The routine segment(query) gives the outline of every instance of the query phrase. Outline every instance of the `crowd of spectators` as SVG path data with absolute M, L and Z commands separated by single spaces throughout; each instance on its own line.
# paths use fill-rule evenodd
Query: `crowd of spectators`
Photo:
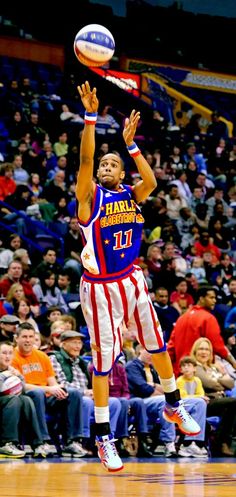
M 83 120 L 76 103 L 59 96 L 56 100 L 39 98 L 32 89 L 29 78 L 25 78 L 22 84 L 12 81 L 7 96 L 8 115 L 1 119 L 5 130 L 0 142 L 0 223 L 13 227 L 14 234 L 2 228 L 0 256 L 0 341 L 8 344 L 6 349 L 0 348 L 0 370 L 15 368 L 22 377 L 24 396 L 32 398 L 28 410 L 36 406 L 39 427 L 34 425 L 37 435 L 30 443 L 36 456 L 45 457 L 52 453 L 54 443 L 62 455 L 81 457 L 90 454 L 89 439 L 93 421 L 93 403 L 91 385 L 91 370 L 87 368 L 90 358 L 90 347 L 86 328 L 79 301 L 79 285 L 82 268 L 80 257 L 82 241 L 78 227 L 74 194 L 79 160 L 79 146 Z M 173 337 L 174 326 L 197 302 L 202 285 L 209 285 L 215 296 L 214 306 L 207 309 L 210 320 L 214 314 L 220 334 L 225 337 L 228 329 L 236 334 L 236 168 L 235 139 L 228 137 L 227 129 L 215 111 L 205 135 L 198 126 L 172 127 L 162 118 L 157 120 L 155 111 L 151 120 L 143 123 L 137 140 L 157 179 L 157 188 L 141 207 L 145 221 L 140 256 L 136 262 L 143 270 L 151 297 L 173 357 L 176 352 Z M 110 399 L 111 425 L 119 441 L 120 450 L 129 454 L 129 425 L 131 417 L 135 425 L 140 449 L 136 453 L 149 457 L 160 452 L 167 457 L 176 455 L 175 430 L 162 420 L 163 398 L 158 379 L 144 367 L 150 362 L 144 351 L 135 348 L 135 339 L 124 329 L 124 355 L 122 361 L 110 374 Z M 120 138 L 123 116 L 108 102 L 101 110 L 96 128 L 97 140 L 95 171 L 100 157 L 110 151 L 120 155 L 125 163 L 126 182 L 133 185 L 139 178 Z M 194 403 L 194 413 L 199 412 L 204 423 L 201 437 L 182 442 L 178 454 L 186 457 L 206 457 L 205 443 L 206 412 L 222 415 L 217 406 L 225 404 L 206 399 L 211 393 L 202 370 L 206 367 L 194 348 L 192 362 L 197 361 L 196 373 L 203 381 L 204 392 L 199 395 L 198 409 Z M 25 244 L 24 237 L 33 238 L 35 234 L 30 225 L 13 211 L 12 207 L 60 233 L 64 240 L 64 257 L 58 261 L 57 244 L 45 248 L 41 256 Z M 24 434 L 19 426 L 21 438 L 2 435 L 0 453 L 16 457 L 24 457 L 27 451 L 24 447 Z M 233 455 L 231 444 L 235 431 L 235 421 L 231 419 L 232 432 L 225 440 L 220 433 L 217 451 L 226 455 Z M 66 426 L 59 440 L 53 438 L 55 430 L 49 433 L 46 421 L 59 410 L 62 418 L 56 421 L 57 427 Z M 32 375 L 24 364 L 24 357 L 35 354 L 34 363 L 45 372 L 43 377 Z M 161 420 L 159 443 L 148 442 L 149 433 L 157 431 L 156 418 Z M 13 355 L 12 366 L 1 361 L 5 353 Z M 135 386 L 134 379 L 136 369 L 143 379 Z M 235 372 L 233 367 L 231 372 L 220 372 L 235 379 Z M 231 344 L 231 353 L 236 357 L 235 342 Z M 188 356 L 191 352 L 192 342 L 184 352 Z M 212 369 L 213 356 L 206 369 Z M 234 389 L 232 381 L 226 391 Z M 221 348 L 213 343 L 216 353 Z M 179 354 L 175 370 L 179 370 Z

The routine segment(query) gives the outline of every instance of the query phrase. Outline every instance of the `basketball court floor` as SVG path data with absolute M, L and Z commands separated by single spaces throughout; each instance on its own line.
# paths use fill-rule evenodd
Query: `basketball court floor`
M 53 458 L 45 460 L 0 460 L 0 497 L 122 497 L 233 497 L 236 492 L 236 458 L 221 458 L 205 460 L 187 459 L 182 458 L 172 459 L 153 458 L 149 460 L 132 458 L 124 459 L 124 470 L 114 474 L 105 472 L 97 459 L 85 459 L 69 460 Z

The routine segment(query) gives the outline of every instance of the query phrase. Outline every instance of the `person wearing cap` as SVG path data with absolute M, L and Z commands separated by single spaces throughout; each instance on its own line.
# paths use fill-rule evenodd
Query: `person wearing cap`
M 8 341 L 13 342 L 15 333 L 16 332 L 16 328 L 19 323 L 19 318 L 13 315 L 6 314 L 0 318 L 0 342 Z
M 71 386 L 78 389 L 83 394 L 83 431 L 84 445 L 88 444 L 90 437 L 90 425 L 94 417 L 94 403 L 90 376 L 87 367 L 87 363 L 79 356 L 83 346 L 83 339 L 86 336 L 81 333 L 71 330 L 61 332 L 60 339 L 61 347 L 59 351 L 54 351 L 54 353 L 50 354 L 50 358 L 58 383 L 67 389 Z M 121 410 L 119 399 L 110 397 L 109 401 L 110 419 L 112 431 L 115 432 L 119 415 Z
M 50 437 L 46 421 L 46 414 L 57 416 L 60 415 L 60 425 L 62 432 L 64 446 L 62 450 L 62 455 L 74 457 L 82 457 L 87 454 L 78 441 L 82 435 L 82 397 L 80 391 L 72 386 L 67 389 L 60 383 L 56 380 L 54 371 L 49 358 L 44 352 L 38 350 L 34 347 L 35 339 L 35 331 L 33 326 L 28 323 L 23 323 L 18 326 L 16 340 L 17 346 L 15 350 L 12 362 L 12 366 L 18 370 L 23 375 L 25 382 L 25 391 L 33 400 L 38 415 L 38 419 L 45 450 L 48 455 L 56 450 L 50 444 Z

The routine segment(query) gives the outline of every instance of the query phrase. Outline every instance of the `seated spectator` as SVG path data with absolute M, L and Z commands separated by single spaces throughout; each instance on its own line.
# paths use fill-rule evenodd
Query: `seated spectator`
M 66 329 L 66 331 L 73 330 L 77 329 L 76 328 L 76 321 L 75 317 L 69 314 L 63 314 L 60 318 L 60 320 L 64 322 Z
M 43 252 L 43 260 L 32 270 L 31 275 L 31 283 L 34 284 L 38 283 L 38 280 L 42 280 L 46 271 L 52 271 L 57 275 L 60 270 L 62 269 L 61 265 L 58 264 L 57 259 L 57 254 L 55 249 L 49 248 L 45 248 Z
M 176 179 L 172 180 L 171 184 L 177 185 L 178 189 L 178 193 L 180 197 L 184 199 L 187 203 L 188 207 L 190 205 L 191 201 L 192 194 L 189 186 L 187 182 L 187 176 L 185 170 L 178 170 L 176 173 Z
M 138 357 L 126 364 L 126 369 L 131 397 L 139 397 L 143 398 L 147 411 L 147 415 L 150 423 L 154 423 L 154 428 L 158 418 L 161 426 L 159 438 L 165 447 L 165 457 L 176 456 L 175 442 L 175 425 L 166 422 L 163 416 L 164 400 L 163 390 L 159 382 L 158 376 L 151 364 L 151 354 L 146 351 L 140 344 L 137 349 Z M 193 417 L 197 422 L 201 428 L 201 432 L 194 436 L 186 436 L 185 440 L 192 442 L 197 440 L 204 441 L 206 417 L 206 405 L 204 399 L 193 399 L 183 400 L 187 411 L 192 414 Z M 199 457 L 196 453 L 197 451 L 192 450 L 191 457 Z
M 29 303 L 27 299 L 23 297 L 24 298 L 21 298 L 13 304 L 13 307 L 14 315 L 19 318 L 19 323 L 30 323 L 34 328 L 37 334 L 38 332 L 39 334 L 39 329 L 37 324 L 34 318 L 32 317 Z
M 8 202 L 7 201 L 7 197 L 14 194 L 16 190 L 16 186 L 17 186 L 13 176 L 14 168 L 14 166 L 10 163 L 5 162 L 1 165 L 0 174 L 0 200 Z
M 175 287 L 175 291 L 173 291 L 170 295 L 170 302 L 176 309 L 179 313 L 180 315 L 182 314 L 190 307 L 194 304 L 194 301 L 192 297 L 188 292 L 188 287 L 185 278 L 183 278 L 179 277 L 176 282 Z
M 104 138 L 108 139 L 120 129 L 120 125 L 118 123 L 111 114 L 109 114 L 110 107 L 109 105 L 105 105 L 98 114 L 95 129 L 97 135 L 101 135 L 104 141 Z
M 43 188 L 40 183 L 40 177 L 38 173 L 31 173 L 31 175 L 28 181 L 29 190 L 34 197 L 40 197 L 43 190 Z
M 234 456 L 234 451 L 231 447 L 232 437 L 235 436 L 236 420 L 236 398 L 225 397 L 225 391 L 234 386 L 234 383 L 228 374 L 224 374 L 219 369 L 218 365 L 213 362 L 213 350 L 211 342 L 206 338 L 202 337 L 195 341 L 191 350 L 191 354 L 197 363 L 196 374 L 201 380 L 205 393 L 208 398 L 207 409 L 207 416 L 221 416 L 220 424 L 216 433 L 217 454 L 225 456 Z
M 67 156 L 69 150 L 69 146 L 67 142 L 68 140 L 68 136 L 66 132 L 62 132 L 59 136 L 57 141 L 53 144 L 53 150 L 56 156 L 58 157 L 63 156 Z
M 128 429 L 129 419 L 129 415 L 133 416 L 135 429 L 138 437 L 138 450 L 136 455 L 139 457 L 152 457 L 152 453 L 147 440 L 148 432 L 146 409 L 144 401 L 139 397 L 135 397 L 131 398 L 130 395 L 126 371 L 124 365 L 119 361 L 114 364 L 109 376 L 109 396 L 117 398 L 121 405 L 121 410 L 118 418 L 115 436 L 118 439 L 119 453 L 127 456 L 127 450 L 129 435 Z
M 226 296 L 224 300 L 224 304 L 225 303 L 230 307 L 228 308 L 236 307 L 236 276 L 233 276 L 228 282 L 228 287 L 229 288 L 225 289 Z
M 13 178 L 17 186 L 18 185 L 27 185 L 30 177 L 28 172 L 22 166 L 23 162 L 22 160 L 22 156 L 19 154 L 18 154 L 14 156 L 13 164 L 14 170 L 13 174 Z
M 219 248 L 220 251 L 227 252 L 229 253 L 231 248 L 230 239 L 230 233 L 228 229 L 222 224 L 222 219 L 220 218 L 215 217 L 214 219 L 210 217 L 209 224 L 209 234 L 211 238 L 214 245 Z
M 6 271 L 10 263 L 13 259 L 13 255 L 15 251 L 21 247 L 22 242 L 18 234 L 14 233 L 10 235 L 8 239 L 8 243 L 6 244 L 6 248 L 3 248 L 0 253 L 0 269 L 1 273 L 7 272 Z
M 161 267 L 162 253 L 160 247 L 156 244 L 154 243 L 148 247 L 147 254 L 146 263 L 151 277 L 155 276 L 160 271 Z
M 66 389 L 56 381 L 55 374 L 48 356 L 43 352 L 38 350 L 34 347 L 35 339 L 35 331 L 32 325 L 28 323 L 22 323 L 17 329 L 17 335 L 16 340 L 17 344 L 12 361 L 12 366 L 18 370 L 23 375 L 25 382 L 25 389 L 28 395 L 33 401 L 37 412 L 41 435 L 45 446 L 49 454 L 52 449 L 48 443 L 50 438 L 46 421 L 46 412 L 56 415 L 59 412 L 61 416 L 61 421 L 60 425 L 62 430 L 63 442 L 62 455 L 74 457 L 82 457 L 86 454 L 78 441 L 82 434 L 83 427 L 81 394 L 78 389 L 70 388 Z
M 203 263 L 203 258 L 202 258 L 198 256 L 194 256 L 191 263 L 191 271 L 190 269 L 191 274 L 194 274 L 197 279 L 198 282 L 201 283 L 206 283 L 206 272 Z
M 189 356 L 184 356 L 180 361 L 180 366 L 181 376 L 178 377 L 176 383 L 180 391 L 181 398 L 185 399 L 190 398 L 196 398 L 198 397 L 207 400 L 201 381 L 199 377 L 195 376 L 197 363 L 193 357 Z M 189 442 L 184 441 L 180 448 L 178 455 L 186 456 L 191 455 L 192 449 L 199 453 L 199 457 L 203 457 L 207 456 L 207 452 L 206 448 L 201 444 L 204 442 L 192 442 L 190 445 Z M 195 448 L 197 444 L 198 449 Z
M 198 173 L 202 173 L 207 174 L 207 165 L 206 160 L 202 153 L 197 153 L 197 151 L 195 143 L 191 142 L 189 142 L 186 146 L 186 152 L 184 155 L 184 159 L 185 163 L 187 163 L 192 159 L 196 162 L 198 171 Z
M 209 217 L 207 213 L 207 207 L 205 203 L 199 203 L 196 207 L 195 211 L 196 219 L 195 221 L 197 226 L 199 227 L 199 230 L 203 231 L 207 231 L 208 229 L 209 221 Z
M 62 122 L 67 124 L 68 122 L 71 123 L 78 124 L 78 123 L 83 125 L 84 123 L 84 119 L 78 114 L 71 112 L 67 104 L 62 104 L 62 111 L 60 115 L 60 119 Z
M 187 203 L 185 199 L 179 194 L 178 188 L 179 187 L 174 184 L 170 184 L 168 188 L 168 194 L 165 195 L 166 204 L 167 210 L 167 214 L 171 220 L 176 221 L 178 220 L 179 216 L 179 212 L 181 208 L 187 207 Z
M 25 456 L 25 451 L 20 448 L 22 441 L 22 434 L 24 434 L 25 442 L 33 447 L 33 453 L 35 457 L 46 457 L 46 451 L 41 436 L 37 415 L 33 401 L 25 395 L 24 388 L 24 380 L 20 373 L 10 365 L 12 360 L 14 351 L 13 346 L 10 342 L 0 342 L 0 386 L 2 387 L 6 377 L 19 376 L 19 382 L 18 389 L 16 392 L 0 396 L 1 418 L 0 453 L 0 457 L 9 457 L 15 459 L 21 458 Z
M 65 261 L 64 268 L 71 271 L 72 282 L 78 286 L 81 274 L 81 257 L 80 257 L 83 247 L 81 235 L 79 228 L 78 220 L 74 215 L 70 220 L 69 225 L 69 229 L 68 233 L 64 236 L 64 255 Z
M 61 292 L 56 284 L 56 277 L 54 272 L 50 270 L 46 270 L 42 278 L 39 283 L 35 284 L 33 287 L 34 292 L 37 297 L 38 301 L 42 304 L 43 308 L 46 307 L 46 309 L 51 306 L 59 306 L 64 312 L 68 312 L 68 307 L 65 301 Z
M 224 215 L 227 215 L 228 209 L 228 205 L 224 199 L 224 193 L 223 189 L 219 188 L 215 188 L 215 189 L 212 196 L 206 200 L 206 204 L 208 207 L 208 216 L 210 217 L 214 215 L 214 208 L 217 202 L 220 201 L 222 202 L 223 207 L 223 211 Z
M 73 330 L 63 332 L 60 336 L 60 342 L 61 346 L 59 350 L 50 354 L 50 358 L 58 383 L 69 391 L 72 387 L 78 391 L 82 397 L 83 408 L 83 432 L 84 446 L 88 445 L 90 437 L 90 427 L 91 419 L 94 409 L 93 393 L 92 393 L 90 377 L 87 370 L 87 363 L 79 356 L 83 345 L 83 339 L 84 335 Z M 112 431 L 115 432 L 118 418 L 121 409 L 119 400 L 114 398 L 110 398 L 109 403 Z
M 0 342 L 9 342 L 13 343 L 14 339 L 14 336 L 16 332 L 16 328 L 19 324 L 19 318 L 13 315 L 6 314 L 6 315 L 0 317 Z
M 8 267 L 7 274 L 0 281 L 0 294 L 6 297 L 8 291 L 13 283 L 20 283 L 22 286 L 26 297 L 29 301 L 32 306 L 38 305 L 39 303 L 37 298 L 30 283 L 24 279 L 22 277 L 23 270 L 21 262 L 17 261 L 12 261 Z
M 46 351 L 45 352 L 49 355 L 55 352 L 60 350 L 61 341 L 60 343 L 60 337 L 63 332 L 67 331 L 66 326 L 66 325 L 62 320 L 58 319 L 53 322 L 52 322 L 50 327 L 49 344 Z
M 203 257 L 204 253 L 209 252 L 211 253 L 214 258 L 214 260 L 219 261 L 221 255 L 221 251 L 220 250 L 210 239 L 209 233 L 207 231 L 203 231 L 200 236 L 200 237 L 199 241 L 196 241 L 194 245 L 196 249 L 196 255 L 200 257 Z
M 192 212 L 190 208 L 185 207 L 180 209 L 179 214 L 179 218 L 176 223 L 177 228 L 180 236 L 180 246 L 183 251 L 191 245 L 192 238 L 192 235 L 191 230 L 195 224 L 196 218 L 195 214 Z
M 157 287 L 155 294 L 155 299 L 153 303 L 159 321 L 165 338 L 165 342 L 168 342 L 171 333 L 175 323 L 180 315 L 176 308 L 172 305 L 169 305 L 169 299 L 168 290 L 164 287 Z
M 175 268 L 176 276 L 178 276 L 185 277 L 186 271 L 187 273 L 187 268 L 188 268 L 186 260 L 182 257 L 180 252 L 172 241 L 167 241 L 165 244 L 163 252 L 163 260 L 173 258 L 175 261 Z

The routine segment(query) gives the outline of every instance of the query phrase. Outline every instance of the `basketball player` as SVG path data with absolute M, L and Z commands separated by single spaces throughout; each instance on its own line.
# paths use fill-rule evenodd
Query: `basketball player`
M 163 415 L 168 421 L 176 423 L 184 433 L 195 434 L 200 432 L 199 426 L 184 409 L 177 389 L 170 359 L 163 339 L 163 335 L 149 297 L 147 287 L 141 269 L 133 264 L 139 253 L 143 223 L 143 218 L 138 204 L 146 199 L 156 187 L 156 181 L 153 172 L 133 140 L 140 117 L 140 113 L 133 110 L 125 122 L 123 136 L 128 151 L 133 158 L 142 179 L 133 187 L 121 184 L 125 174 L 121 160 L 116 154 L 105 154 L 100 161 L 97 176 L 99 185 L 93 179 L 95 143 L 95 126 L 99 102 L 96 93 L 96 88 L 91 89 L 87 81 L 78 88 L 85 111 L 85 125 L 82 135 L 80 153 L 80 166 L 77 179 L 76 192 L 79 221 L 85 245 L 81 255 L 84 271 L 81 281 L 81 304 L 89 330 L 94 367 L 93 388 L 95 408 L 96 438 L 99 457 L 104 467 L 109 471 L 119 471 L 124 467 L 116 449 L 113 436 L 110 431 L 108 400 L 108 376 L 113 364 L 121 352 L 122 346 L 121 330 L 123 320 L 130 331 L 135 331 L 139 341 L 152 355 L 153 363 L 159 374 L 166 398 L 166 407 Z

